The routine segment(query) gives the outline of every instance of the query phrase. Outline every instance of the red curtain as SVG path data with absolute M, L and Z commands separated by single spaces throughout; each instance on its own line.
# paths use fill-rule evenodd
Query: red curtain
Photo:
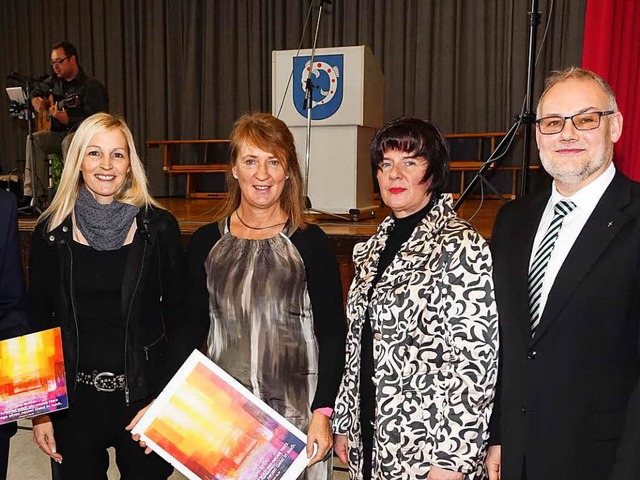
M 596 72 L 608 81 L 616 94 L 619 109 L 624 119 L 622 136 L 615 146 L 614 160 L 617 167 L 628 176 L 636 181 L 640 181 L 640 10 L 640 0 L 587 0 L 583 47 L 582 66 Z

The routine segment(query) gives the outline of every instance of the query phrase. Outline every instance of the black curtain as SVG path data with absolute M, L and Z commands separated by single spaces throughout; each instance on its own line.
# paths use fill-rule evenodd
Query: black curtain
M 162 171 L 160 151 L 144 148 L 146 139 L 226 138 L 236 117 L 245 111 L 271 111 L 271 50 L 296 49 L 302 37 L 302 48 L 310 48 L 318 11 L 318 0 L 2 0 L 0 8 L 0 43 L 5 46 L 0 61 L 0 76 L 10 72 L 38 76 L 48 72 L 50 46 L 65 38 L 78 47 L 80 64 L 87 73 L 103 81 L 109 90 L 111 111 L 124 115 L 134 133 L 140 154 L 145 162 L 154 195 L 180 193 L 180 184 L 172 184 Z M 410 114 L 430 119 L 448 133 L 505 131 L 522 108 L 526 79 L 529 0 L 335 0 L 325 7 L 319 35 L 318 48 L 367 44 L 380 63 L 385 77 L 385 119 Z M 540 0 L 542 23 L 538 29 L 539 48 L 549 19 L 548 29 L 536 71 L 536 97 L 540 93 L 543 77 L 549 70 L 580 63 L 586 0 Z M 5 111 L 0 114 L 0 165 L 4 173 L 23 164 L 27 122 L 8 117 L 9 98 L 4 94 L 1 106 Z M 303 37 L 303 28 L 310 8 L 310 20 Z

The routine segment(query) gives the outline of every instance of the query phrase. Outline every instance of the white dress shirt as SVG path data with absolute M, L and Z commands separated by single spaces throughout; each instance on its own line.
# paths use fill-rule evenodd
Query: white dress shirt
M 603 173 L 593 181 L 570 197 L 564 197 L 557 190 L 555 180 L 552 186 L 552 193 L 544 211 L 538 227 L 530 257 L 529 270 L 536 252 L 554 216 L 554 205 L 561 200 L 570 200 L 577 206 L 564 218 L 563 223 L 547 266 L 541 292 L 540 312 L 544 312 L 550 290 L 560 269 L 581 231 L 607 188 L 615 176 L 615 168 L 612 162 Z

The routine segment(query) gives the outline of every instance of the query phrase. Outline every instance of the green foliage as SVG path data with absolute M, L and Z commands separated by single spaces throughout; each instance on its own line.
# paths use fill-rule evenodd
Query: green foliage
M 47 156 L 51 158 L 51 166 L 52 180 L 53 190 L 56 191 L 59 185 L 60 180 L 63 168 L 62 155 L 54 153 Z

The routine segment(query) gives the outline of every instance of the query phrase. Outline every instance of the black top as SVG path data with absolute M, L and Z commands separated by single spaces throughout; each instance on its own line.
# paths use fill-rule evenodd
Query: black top
M 85 348 L 79 348 L 79 370 L 88 373 L 95 369 L 99 371 L 108 371 L 119 374 L 124 372 L 124 355 L 125 329 L 122 311 L 122 292 L 123 276 L 130 245 L 111 251 L 98 251 L 91 247 L 75 242 L 71 242 L 74 259 L 72 276 L 78 322 L 79 344 Z
M 171 213 L 163 209 L 150 206 L 141 209 L 135 219 L 137 227 L 126 261 L 121 283 L 122 294 L 120 303 L 127 327 L 125 345 L 119 353 L 126 358 L 125 372 L 130 402 L 136 402 L 158 394 L 197 345 L 202 333 L 188 322 L 183 302 L 186 294 L 186 263 L 179 225 Z M 72 266 L 76 260 L 72 245 L 72 219 L 70 215 L 58 226 L 49 232 L 47 222 L 37 224 L 33 232 L 29 262 L 29 315 L 34 329 L 39 330 L 61 326 L 68 392 L 73 395 L 80 352 L 89 347 L 78 342 L 77 320 Z
M 51 83 L 43 82 L 35 88 L 32 97 L 47 97 L 51 94 L 55 102 L 62 100 L 72 99 L 76 94 L 78 99 L 77 106 L 73 106 L 73 102 L 68 102 L 66 111 L 69 118 L 68 125 L 63 124 L 51 116 L 51 131 L 63 132 L 68 131 L 75 131 L 81 122 L 93 114 L 108 110 L 109 101 L 106 89 L 97 79 L 88 77 L 81 69 L 77 76 L 69 81 L 56 77 Z
M 322 407 L 333 407 L 344 368 L 346 330 L 345 326 L 340 275 L 336 258 L 332 252 L 327 237 L 317 225 L 310 225 L 305 229 L 296 231 L 290 236 L 290 240 L 299 252 L 304 263 L 307 277 L 307 288 L 312 305 L 315 333 L 319 346 L 318 373 L 318 385 L 311 409 Z M 209 329 L 209 300 L 204 263 L 211 249 L 221 237 L 218 225 L 214 223 L 200 228 L 191 238 L 188 253 L 188 304 L 192 321 L 199 324 L 203 334 Z
M 373 431 L 371 427 L 375 412 L 375 388 L 373 383 L 374 369 L 373 344 L 373 334 L 367 309 L 367 315 L 363 326 L 362 337 L 361 360 L 360 390 L 361 394 L 361 423 L 363 432 L 363 441 L 366 445 L 370 445 L 371 440 L 367 444 L 367 438 L 371 439 Z M 387 239 L 385 247 L 381 253 L 375 277 L 368 293 L 370 299 L 374 289 L 384 272 L 391 263 L 403 245 L 410 237 L 417 226 L 427 215 L 437 199 L 433 196 L 427 205 L 417 212 L 402 218 L 395 218 L 394 226 Z

